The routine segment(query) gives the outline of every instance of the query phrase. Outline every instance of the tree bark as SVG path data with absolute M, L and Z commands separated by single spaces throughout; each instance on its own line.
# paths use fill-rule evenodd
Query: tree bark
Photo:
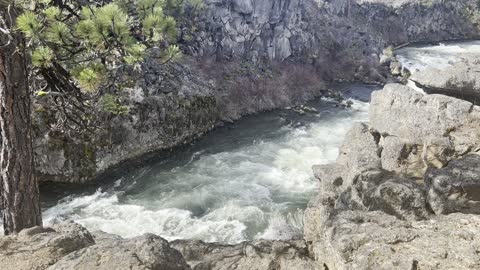
M 13 30 L 18 11 L 12 4 L 8 5 L 3 0 L 0 4 L 0 138 L 1 142 L 0 155 L 0 207 L 2 214 L 5 235 L 17 233 L 26 228 L 42 225 L 42 221 L 39 200 L 39 189 L 34 173 L 34 163 L 32 143 L 31 103 L 28 85 L 24 41 L 23 35 Z

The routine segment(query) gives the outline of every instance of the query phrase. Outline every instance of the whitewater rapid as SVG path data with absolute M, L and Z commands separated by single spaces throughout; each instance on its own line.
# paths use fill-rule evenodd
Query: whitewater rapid
M 317 182 L 312 176 L 311 165 L 329 163 L 336 159 L 339 147 L 346 133 L 355 121 L 367 120 L 368 103 L 352 99 L 353 104 L 351 109 L 338 108 L 331 101 L 318 101 L 312 105 L 318 108 L 319 114 L 294 115 L 288 110 L 270 112 L 242 120 L 232 129 L 225 128 L 207 136 L 189 150 L 117 180 L 113 184 L 105 186 L 92 193 L 75 194 L 62 199 L 54 206 L 44 210 L 44 220 L 47 225 L 66 220 L 74 220 L 92 231 L 100 230 L 127 238 L 147 233 L 155 233 L 169 240 L 178 239 L 196 239 L 211 242 L 235 243 L 255 239 L 289 239 L 301 237 L 303 224 L 303 211 L 317 187 Z
M 407 68 L 412 74 L 416 72 L 424 70 L 428 68 L 442 69 L 452 65 L 456 62 L 467 59 L 473 54 L 480 55 L 480 41 L 462 41 L 460 42 L 447 42 L 436 45 L 428 45 L 408 46 L 398 50 L 395 53 L 398 60 L 404 68 Z

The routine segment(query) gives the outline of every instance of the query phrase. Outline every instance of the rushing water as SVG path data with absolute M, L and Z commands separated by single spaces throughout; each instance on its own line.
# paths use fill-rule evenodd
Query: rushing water
M 480 55 L 480 41 L 463 41 L 461 42 L 453 42 L 441 43 L 435 46 L 429 45 L 408 46 L 396 51 L 397 59 L 401 62 L 403 67 L 407 68 L 412 73 L 423 70 L 427 67 L 441 69 L 449 66 L 456 62 L 469 57 L 472 54 Z
M 44 221 L 49 224 L 70 218 L 92 230 L 101 230 L 126 237 L 130 237 L 149 232 L 157 234 L 169 239 L 198 239 L 210 242 L 238 243 L 242 241 L 261 238 L 268 239 L 288 239 L 300 236 L 302 232 L 303 210 L 318 185 L 311 172 L 311 165 L 331 162 L 336 158 L 339 146 L 352 123 L 367 118 L 368 102 L 355 100 L 351 109 L 338 108 L 329 100 L 318 100 L 308 105 L 318 109 L 320 113 L 300 115 L 289 110 L 280 110 L 261 114 L 243 119 L 230 128 L 223 128 L 211 133 L 191 147 L 153 165 L 139 170 L 93 192 L 80 193 L 55 201 L 55 205 L 44 210 Z M 345 88 L 352 93 L 369 93 L 374 87 L 355 85 Z

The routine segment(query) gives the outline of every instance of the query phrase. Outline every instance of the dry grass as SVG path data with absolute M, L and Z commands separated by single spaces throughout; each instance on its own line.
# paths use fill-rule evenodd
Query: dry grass
M 201 59 L 198 63 L 198 68 L 204 72 L 216 82 L 217 93 L 216 93 L 219 109 L 223 120 L 231 121 L 239 118 L 244 115 L 287 106 L 304 102 L 320 95 L 321 91 L 325 89 L 325 85 L 321 73 L 312 66 L 307 64 L 297 64 L 288 62 L 265 64 L 253 64 L 249 62 L 218 62 L 207 59 Z

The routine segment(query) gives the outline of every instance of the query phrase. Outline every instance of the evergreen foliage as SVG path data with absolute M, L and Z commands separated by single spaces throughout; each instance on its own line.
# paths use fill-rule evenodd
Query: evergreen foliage
M 41 0 L 25 6 L 26 11 L 17 18 L 17 27 L 28 39 L 27 44 L 31 51 L 32 63 L 45 78 L 52 91 L 67 92 L 95 93 L 110 83 L 114 83 L 117 71 L 126 66 L 134 66 L 144 60 L 146 52 L 149 47 L 157 46 L 163 49 L 162 58 L 167 61 L 180 55 L 180 49 L 174 44 L 176 39 L 176 21 L 169 14 L 179 14 L 183 8 L 182 1 L 176 0 L 115 0 L 104 5 L 93 2 L 83 4 L 79 1 L 71 1 Z

